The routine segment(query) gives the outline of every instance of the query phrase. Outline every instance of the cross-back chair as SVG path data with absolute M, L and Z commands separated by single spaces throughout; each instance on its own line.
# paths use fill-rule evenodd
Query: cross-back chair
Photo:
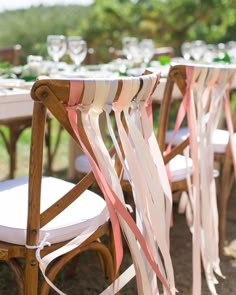
M 188 141 L 186 141 L 177 148 L 172 149 L 171 153 L 164 156 L 165 163 L 169 163 L 169 169 L 171 181 L 172 191 L 175 192 L 183 190 L 187 192 L 186 173 L 186 161 L 184 156 L 180 155 L 184 148 L 188 145 Z M 161 101 L 161 107 L 159 119 L 157 126 L 158 126 L 158 132 L 156 136 L 159 145 L 162 152 L 164 152 L 165 148 L 165 143 L 163 135 L 165 133 L 166 128 L 165 125 L 167 123 L 162 121 L 167 119 L 166 115 L 171 101 L 172 93 L 172 82 L 168 77 L 166 84 L 164 92 L 164 97 Z M 75 158 L 74 167 L 78 174 L 78 177 L 91 171 L 91 167 L 87 158 L 85 154 L 81 154 Z M 127 178 L 127 174 L 123 172 L 123 176 L 121 179 L 122 187 L 126 194 L 128 201 L 134 210 L 133 213 L 135 217 L 135 205 L 133 201 L 132 188 Z M 190 158 L 187 164 L 188 169 L 192 169 L 191 159 Z M 117 164 L 117 169 L 120 169 L 119 162 Z M 155 92 L 158 93 L 158 84 Z M 101 124 L 105 124 L 102 121 Z M 180 99 L 178 97 L 178 102 Z M 106 131 L 103 132 L 106 133 Z
M 82 251 L 88 249 L 96 250 L 102 258 L 102 265 L 111 283 L 117 274 L 122 260 L 122 243 L 120 226 L 127 240 L 134 264 L 127 269 L 127 281 L 136 274 L 138 294 L 156 293 L 158 288 L 157 277 L 168 294 L 175 294 L 174 276 L 169 251 L 169 237 L 171 202 L 170 190 L 161 155 L 157 158 L 154 152 L 159 150 L 146 112 L 146 104 L 159 79 L 159 75 L 151 74 L 139 77 L 107 79 L 57 80 L 52 79 L 40 80 L 35 83 L 31 92 L 34 104 L 29 174 L 29 179 L 11 180 L 1 183 L 1 244 L 0 259 L 7 261 L 15 273 L 21 294 L 32 295 L 38 293 L 38 268 L 45 274 L 48 264 L 56 258 L 56 262 L 50 265 L 40 289 L 38 294 L 48 294 L 51 283 L 63 265 Z M 43 143 L 47 110 L 53 115 L 88 156 L 93 172 L 85 176 L 81 181 L 74 185 L 63 180 L 50 177 L 42 178 L 42 165 Z M 122 164 L 131 179 L 136 198 L 136 204 L 140 218 L 140 224 L 136 225 L 127 209 L 112 156 L 117 153 Z M 111 128 L 109 116 L 112 107 L 114 112 L 119 133 L 117 140 L 110 128 L 110 132 L 114 145 L 110 151 L 104 146 L 98 124 L 100 114 L 105 111 L 107 118 L 107 123 Z M 115 251 L 110 251 L 99 240 L 105 234 L 111 234 L 109 218 L 110 217 L 114 239 Z M 96 180 L 105 199 L 86 189 Z M 122 282 L 108 287 L 109 294 L 117 293 L 122 286 Z M 132 120 L 138 120 L 142 118 L 141 124 L 144 128 L 144 134 L 133 125 Z M 25 258 L 25 268 L 21 269 L 17 261 L 18 257 Z M 121 115 L 124 115 L 128 130 L 122 123 Z M 77 122 L 78 112 L 81 113 L 81 121 Z M 147 161 L 143 161 L 144 150 Z M 123 150 L 125 158 L 121 159 Z M 142 168 L 147 171 L 144 175 Z M 148 215 L 146 210 L 151 210 Z
M 220 173 L 217 179 L 218 210 L 219 212 L 219 249 L 221 256 L 223 253 L 225 241 L 226 224 L 227 216 L 227 205 L 228 199 L 232 190 L 232 186 L 234 182 L 233 164 L 232 157 L 232 150 L 230 140 L 229 132 L 227 129 L 227 125 L 226 118 L 222 109 L 222 117 L 219 121 L 219 125 L 212 135 L 212 139 L 214 154 L 214 158 L 215 162 L 220 164 L 219 171 Z M 176 66 L 171 69 L 169 76 L 170 84 L 170 92 L 173 86 L 176 82 L 176 84 L 184 95 L 186 91 L 186 72 L 184 66 Z M 188 138 L 189 132 L 188 127 L 181 127 L 176 134 L 172 142 L 175 147 L 182 142 L 188 142 Z M 160 146 L 163 147 L 171 141 L 173 133 L 173 130 L 168 130 L 167 117 L 161 119 L 166 120 L 165 125 L 166 133 L 160 134 L 161 140 Z M 235 106 L 232 112 L 232 119 L 233 129 L 235 130 L 236 115 Z M 232 97 L 233 95 L 233 88 L 229 89 Z M 235 79 L 232 85 L 231 83 L 231 87 L 234 87 Z M 163 129 L 162 127 L 161 133 Z
M 0 210 L 0 260 L 5 261 L 15 273 L 17 283 L 20 295 L 48 294 L 50 287 L 45 279 L 39 286 L 39 266 L 43 270 L 43 264 L 41 258 L 50 257 L 55 250 L 62 251 L 56 261 L 50 266 L 46 276 L 52 281 L 65 264 L 81 252 L 88 250 L 96 251 L 100 258 L 102 270 L 110 283 L 115 279 L 115 265 L 112 254 L 112 250 L 100 240 L 104 236 L 108 236 L 111 242 L 109 216 L 106 204 L 103 198 L 88 189 L 94 182 L 94 177 L 91 173 L 83 178 L 79 183 L 75 184 L 56 178 L 42 176 L 43 162 L 44 137 L 48 110 L 42 102 L 47 98 L 52 110 L 70 134 L 74 136 L 72 128 L 69 123 L 66 112 L 61 112 L 59 100 L 68 98 L 70 89 L 69 81 L 37 81 L 32 90 L 32 95 L 35 100 L 33 115 L 30 154 L 29 175 L 28 177 L 4 181 L 0 182 L 0 196 L 1 201 Z M 70 241 L 72 242 L 64 253 L 62 248 Z M 24 259 L 24 267 L 22 267 L 22 259 Z M 77 242 L 73 239 L 77 237 Z
M 17 164 L 19 165 L 19 159 L 17 159 L 17 144 L 19 139 L 22 134 L 26 129 L 31 127 L 32 123 L 32 115 L 20 115 L 16 116 L 0 118 L 0 135 L 6 148 L 7 152 L 9 156 L 9 172 L 7 178 L 13 179 L 16 176 Z M 50 114 L 47 114 L 47 126 L 45 134 L 45 144 L 47 148 L 47 156 L 46 167 L 48 175 L 52 175 L 52 163 L 56 153 L 57 149 L 58 143 L 55 145 L 55 149 L 52 148 L 51 138 L 52 122 Z M 58 136 L 58 142 L 60 137 L 59 129 Z M 30 94 L 24 94 L 28 97 Z M 6 133 L 6 129 L 8 129 Z M 10 108 L 10 103 L 9 106 Z
M 227 145 L 228 140 L 222 140 L 222 132 L 216 129 L 223 111 L 223 106 L 226 105 L 229 97 L 227 93 L 235 75 L 235 70 L 234 66 L 226 65 L 199 65 L 189 64 L 172 66 L 167 79 L 167 86 L 160 111 L 159 127 L 162 126 L 158 131 L 158 140 L 160 148 L 163 152 L 172 144 L 174 147 L 172 152 L 184 152 L 181 147 L 190 145 L 190 154 L 193 160 L 193 172 L 192 187 L 198 185 L 200 188 L 194 198 L 190 194 L 189 199 L 193 198 L 192 201 L 192 206 L 197 205 L 201 209 L 200 213 L 193 213 L 199 218 L 199 225 L 204 227 L 212 215 L 212 227 L 210 233 L 215 235 L 216 239 L 212 239 L 208 241 L 209 235 L 206 236 L 198 247 L 199 254 L 201 250 L 203 264 L 206 272 L 206 255 L 210 256 L 200 249 L 204 245 L 215 244 L 211 253 L 216 254 L 215 261 L 219 261 L 216 246 L 222 254 L 225 230 L 226 206 L 232 179 L 230 175 L 232 172 L 232 136 L 227 148 L 221 149 L 224 141 Z M 183 95 L 183 100 L 177 117 L 177 121 L 174 129 L 168 131 L 169 125 L 171 106 L 171 98 L 174 85 L 177 85 Z M 219 246 L 218 243 L 218 222 L 215 197 L 216 193 L 213 183 L 215 172 L 212 173 L 214 160 L 221 161 L 223 166 L 220 170 L 219 181 L 220 185 L 217 190 L 219 209 Z M 187 115 L 187 127 L 181 128 L 184 116 L 183 114 Z M 186 185 L 186 179 L 184 186 L 181 185 L 180 190 L 185 189 Z M 196 246 L 196 240 L 201 238 L 195 236 L 194 242 Z M 211 285 L 209 290 L 214 290 Z M 219 273 L 219 270 L 214 270 L 211 274 L 215 271 Z M 215 139 L 219 140 L 217 145 Z M 194 231 L 196 236 L 196 226 Z M 193 194 L 192 190 L 188 191 Z M 230 119 L 228 115 L 229 123 Z
M 0 61 L 6 61 L 15 66 L 18 66 L 20 63 L 20 57 L 22 48 L 20 44 L 17 44 L 12 46 L 2 47 L 0 49 Z
M 157 289 L 156 278 L 159 278 L 167 292 L 174 291 L 174 282 L 173 271 L 169 254 L 168 234 L 169 230 L 171 199 L 166 175 L 163 171 L 163 162 L 161 155 L 153 160 L 150 152 L 158 148 L 154 135 L 151 130 L 146 110 L 146 104 L 159 79 L 158 74 L 150 74 L 139 77 L 125 78 L 70 80 L 66 82 L 61 80 L 55 81 L 39 81 L 34 88 L 34 98 L 44 104 L 81 147 L 86 154 L 97 182 L 103 194 L 109 209 L 114 236 L 116 265 L 120 266 L 122 248 L 117 221 L 122 229 L 128 244 L 134 264 L 134 269 L 132 266 L 127 270 L 131 277 L 136 274 L 137 280 L 137 287 L 139 294 L 152 288 Z M 135 192 L 135 205 L 138 210 L 140 224 L 136 225 L 131 215 L 127 210 L 118 173 L 112 157 L 117 154 L 123 168 L 128 173 L 130 182 Z M 109 152 L 100 132 L 99 125 L 99 117 L 103 112 L 106 116 L 106 121 L 114 147 Z M 145 152 L 149 165 L 140 158 L 141 150 L 147 143 L 145 136 L 151 137 L 152 145 Z M 110 117 L 111 110 L 114 114 L 118 130 L 117 138 L 113 132 Z M 139 120 L 139 111 L 142 111 L 140 126 L 143 125 L 144 129 L 142 132 L 133 126 L 132 120 Z M 142 214 L 151 208 L 157 208 L 159 214 L 152 212 L 148 215 L 149 221 L 146 220 L 147 214 Z M 157 190 L 160 204 L 166 199 L 166 206 L 157 206 L 156 194 Z M 70 93 L 69 98 L 63 94 L 63 82 Z M 161 176 L 162 182 L 155 183 L 156 173 L 165 174 Z M 141 164 L 147 171 L 147 175 L 142 174 Z M 153 225 L 162 222 L 162 229 Z M 81 114 L 81 120 L 77 121 L 78 110 Z M 152 284 L 146 284 L 147 280 L 152 280 Z M 143 251 L 144 255 L 140 255 L 140 246 Z M 121 119 L 123 114 L 126 125 Z M 119 291 L 114 288 L 113 293 Z M 162 259 L 158 258 L 161 252 Z M 155 244 L 152 237 L 155 236 Z M 155 186 L 151 185 L 154 180 Z M 134 149 L 138 153 L 133 153 Z
M 183 168 L 181 171 L 181 177 L 177 178 L 173 178 L 171 182 L 172 192 L 180 191 L 187 191 L 186 172 L 185 166 L 184 161 L 185 163 L 184 157 L 182 157 L 183 151 L 189 144 L 188 140 L 181 141 L 172 149 L 170 153 L 166 154 L 166 134 L 168 127 L 170 123 L 170 119 L 171 109 L 173 105 L 173 97 L 172 95 L 174 87 L 176 77 L 175 76 L 175 70 L 171 69 L 170 70 L 167 77 L 163 97 L 160 103 L 160 107 L 158 119 L 157 140 L 161 151 L 162 151 L 166 164 L 173 160 L 177 156 L 175 163 L 173 163 L 173 167 L 177 170 L 179 165 Z M 183 85 L 180 82 L 178 85 L 180 92 L 183 97 L 185 93 L 185 89 L 183 89 Z M 182 100 L 179 98 L 178 103 Z
M 27 115 L 25 116 L 20 116 L 13 118 L 0 118 L 0 126 L 5 127 L 0 129 L 0 134 L 2 138 L 6 148 L 9 155 L 9 173 L 8 177 L 13 178 L 15 177 L 17 162 L 17 144 L 18 140 L 21 135 L 26 129 L 31 127 L 32 121 L 32 115 Z M 20 66 L 20 57 L 22 50 L 20 43 L 16 45 L 0 48 L 0 61 L 4 61 L 8 62 L 12 66 Z M 45 134 L 45 143 L 48 149 L 47 158 L 47 165 L 48 175 L 52 175 L 52 163 L 54 156 L 56 152 L 52 151 L 51 140 L 51 119 L 48 114 L 47 121 L 47 131 Z M 8 130 L 6 134 L 4 128 Z

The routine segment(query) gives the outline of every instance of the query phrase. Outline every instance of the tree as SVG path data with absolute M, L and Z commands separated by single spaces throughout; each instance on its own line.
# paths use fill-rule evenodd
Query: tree
M 157 46 L 171 46 L 175 48 L 177 53 L 182 42 L 186 40 L 202 39 L 209 43 L 215 43 L 223 41 L 234 40 L 235 36 L 236 22 L 236 13 L 235 15 L 236 4 L 235 0 L 144 0 L 132 1 L 126 0 L 115 0 L 111 1 L 103 0 L 96 0 L 92 7 L 90 17 L 86 21 L 84 27 L 84 31 L 91 46 L 95 47 L 98 53 L 101 58 L 108 58 L 107 54 L 109 46 L 121 48 L 121 41 L 124 36 L 131 35 L 141 38 L 152 38 L 155 42 Z

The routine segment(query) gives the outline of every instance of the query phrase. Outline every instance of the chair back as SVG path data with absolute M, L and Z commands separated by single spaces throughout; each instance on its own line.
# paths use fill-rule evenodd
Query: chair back
M 184 119 L 187 118 L 187 122 L 189 133 L 189 137 L 173 149 L 179 153 L 189 144 L 189 152 L 193 161 L 192 183 L 189 178 L 189 200 L 187 201 L 193 213 L 188 221 L 193 227 L 194 241 L 199 241 L 193 244 L 194 259 L 193 262 L 193 290 L 200 290 L 200 260 L 201 262 L 200 253 L 203 258 L 203 264 L 208 281 L 209 287 L 215 290 L 214 283 L 214 272 L 220 273 L 219 264 L 215 265 L 215 261 L 219 261 L 218 240 L 218 227 L 217 206 L 215 182 L 213 171 L 214 157 L 214 153 L 212 141 L 214 131 L 217 127 L 224 109 L 226 114 L 230 114 L 229 107 L 229 91 L 236 73 L 236 69 L 235 65 L 219 64 L 212 65 L 190 64 L 184 65 L 171 66 L 167 79 L 166 88 L 160 110 L 160 114 L 158 128 L 158 141 L 163 154 L 166 148 L 165 145 L 165 135 L 169 125 L 172 93 L 174 84 L 176 84 L 183 95 L 183 99 L 180 104 L 175 120 L 176 120 L 172 138 L 170 143 L 167 148 L 167 153 L 170 153 L 170 146 Z M 232 125 L 231 117 L 227 116 L 228 126 L 230 130 Z M 232 146 L 231 151 L 235 154 L 234 149 Z
M 168 46 L 166 47 L 159 47 L 155 48 L 154 54 L 152 58 L 154 60 L 162 56 L 166 56 L 170 57 L 170 58 L 175 56 L 175 52 L 173 47 Z
M 91 48 L 88 48 L 86 57 L 84 61 L 83 60 L 83 64 L 89 65 L 93 65 L 97 63 L 96 56 L 96 51 L 95 49 L 90 47 Z
M 172 100 L 172 95 L 175 83 L 177 85 L 180 91 L 180 92 L 183 96 L 185 95 L 186 87 L 186 79 L 185 66 L 183 65 L 177 65 L 179 66 L 174 66 L 170 68 L 168 75 L 166 79 L 166 83 L 163 96 L 160 107 L 159 117 L 158 118 L 158 122 L 157 139 L 162 153 L 164 153 L 166 148 L 165 139 L 166 131 L 168 130 L 170 122 L 170 115 L 173 101 Z M 182 151 L 181 149 L 177 152 L 179 153 Z
M 0 48 L 0 61 L 6 61 L 15 66 L 18 66 L 20 63 L 21 47 L 21 45 L 17 44 L 17 45 Z
M 151 281 L 159 279 L 170 295 L 175 289 L 173 271 L 169 251 L 169 233 L 172 201 L 170 188 L 163 161 L 152 128 L 152 123 L 150 119 L 151 95 L 157 86 L 159 79 L 159 75 L 150 73 L 141 77 L 101 79 L 57 80 L 49 79 L 37 81 L 33 86 L 31 94 L 34 101 L 34 108 L 32 130 L 32 146 L 37 145 L 31 154 L 30 185 L 29 202 L 38 203 L 40 195 L 39 190 L 35 190 L 35 185 L 40 188 L 41 170 L 42 161 L 37 160 L 42 154 L 43 143 L 37 143 L 40 137 L 42 140 L 46 110 L 50 111 L 71 136 L 88 158 L 93 173 L 89 177 L 90 181 L 93 175 L 105 198 L 109 211 L 115 240 L 117 265 L 120 266 L 122 257 L 122 245 L 120 233 L 120 226 L 125 236 L 132 255 L 134 266 L 141 271 L 136 272 L 138 289 L 151 294 L 156 293 L 157 284 L 152 284 Z M 118 157 L 123 169 L 127 174 L 135 196 L 137 212 L 140 217 L 139 224 L 135 223 L 127 209 L 120 181 L 119 175 L 116 171 L 113 159 L 114 154 Z M 62 202 L 54 206 L 39 216 L 38 208 L 38 204 L 31 209 L 28 219 L 34 221 L 29 230 L 35 229 L 44 225 L 64 204 L 68 198 L 72 199 L 76 196 L 70 192 Z M 113 145 L 110 149 L 102 137 L 99 124 L 100 116 L 105 113 L 108 133 Z M 112 123 L 111 115 L 115 117 L 115 128 Z M 167 272 L 166 278 L 161 271 L 163 267 Z M 32 242 L 32 235 L 29 231 L 28 239 Z M 145 254 L 140 256 L 140 246 Z M 153 258 L 161 255 L 162 259 Z M 150 210 L 149 215 L 146 210 Z M 151 282 L 147 285 L 147 280 Z M 154 275 L 149 276 L 150 272 Z

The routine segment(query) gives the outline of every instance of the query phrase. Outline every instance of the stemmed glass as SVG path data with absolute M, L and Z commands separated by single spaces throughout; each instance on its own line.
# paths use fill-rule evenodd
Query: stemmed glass
M 230 41 L 226 43 L 226 51 L 230 57 L 231 61 L 235 63 L 236 61 L 236 41 Z
M 191 51 L 190 49 L 191 56 L 193 59 L 193 60 L 198 62 L 199 60 L 200 62 L 201 58 L 202 60 L 205 53 L 207 46 L 207 44 L 202 40 L 194 40 L 196 41 L 192 41 L 191 46 Z
M 75 66 L 75 70 L 79 70 L 78 69 L 86 57 L 87 53 L 87 44 L 85 40 L 84 40 L 79 36 L 70 36 L 67 38 L 68 44 L 68 53 L 70 57 L 74 63 L 76 67 Z
M 152 39 L 143 39 L 139 44 L 140 54 L 142 55 L 144 63 L 147 65 L 148 65 L 152 58 L 154 54 L 154 43 Z
M 138 61 L 140 61 L 141 57 L 140 52 L 138 40 L 136 37 L 125 37 L 122 39 L 123 51 L 125 55 L 126 55 L 127 59 L 134 63 Z
M 64 35 L 48 35 L 47 40 L 47 48 L 49 56 L 51 57 L 56 64 L 57 66 L 59 61 L 62 57 L 63 57 L 66 52 L 67 47 L 66 38 Z
M 184 59 L 186 60 L 190 60 L 191 58 L 191 50 L 192 46 L 191 42 L 183 42 L 181 46 L 181 53 Z

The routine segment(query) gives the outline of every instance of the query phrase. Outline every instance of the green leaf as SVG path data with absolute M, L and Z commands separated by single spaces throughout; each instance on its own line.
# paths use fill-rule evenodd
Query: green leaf
M 221 58 L 214 58 L 213 61 L 216 62 L 220 62 L 231 63 L 231 61 L 230 57 L 227 52 L 225 52 L 223 57 Z
M 170 63 L 170 57 L 168 56 L 160 56 L 158 59 L 158 60 L 161 65 L 165 65 Z

